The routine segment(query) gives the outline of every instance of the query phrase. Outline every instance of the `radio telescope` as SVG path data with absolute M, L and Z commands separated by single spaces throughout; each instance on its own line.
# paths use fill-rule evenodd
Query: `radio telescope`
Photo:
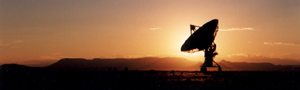
M 202 72 L 207 72 L 207 67 L 218 67 L 218 71 L 221 71 L 221 67 L 213 60 L 216 55 L 218 54 L 216 51 L 216 45 L 214 41 L 218 31 L 218 19 L 214 19 L 204 24 L 202 27 L 194 25 L 190 25 L 190 28 L 191 34 L 187 40 L 184 43 L 181 48 L 182 53 L 183 52 L 192 53 L 202 51 L 204 51 L 205 55 L 204 54 L 205 60 L 200 70 Z M 218 66 L 213 66 L 213 62 L 217 65 Z M 196 27 L 200 27 L 197 29 L 196 31 Z

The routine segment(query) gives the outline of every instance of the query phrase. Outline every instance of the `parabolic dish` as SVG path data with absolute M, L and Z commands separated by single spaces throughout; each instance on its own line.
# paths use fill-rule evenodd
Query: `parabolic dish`
M 207 48 L 212 45 L 212 44 L 214 41 L 216 34 L 218 30 L 218 19 L 214 19 L 206 23 L 192 34 L 184 43 L 181 48 L 181 51 L 184 52 L 194 52 L 196 48 L 197 49 L 199 49 L 196 51 L 201 51 Z

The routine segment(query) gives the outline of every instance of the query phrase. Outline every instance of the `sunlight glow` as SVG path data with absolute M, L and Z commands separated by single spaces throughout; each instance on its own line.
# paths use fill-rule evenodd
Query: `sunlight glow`
M 195 56 L 204 55 L 204 52 L 200 51 L 201 52 L 188 53 L 184 53 L 184 55 L 189 56 Z
M 37 60 L 42 61 L 47 59 L 73 58 L 121 57 L 127 58 L 134 57 L 146 57 L 151 54 L 154 57 L 164 56 L 173 57 L 183 57 L 190 60 L 199 61 L 204 61 L 204 52 L 196 49 L 188 52 L 181 52 L 180 48 L 187 38 L 191 35 L 190 28 L 190 24 L 200 26 L 213 19 L 219 19 L 219 29 L 215 41 L 217 47 L 216 51 L 220 54 L 216 58 L 220 60 L 224 59 L 230 61 L 229 57 L 238 53 L 245 53 L 248 55 L 255 55 L 268 56 L 271 54 L 275 56 L 281 56 L 285 58 L 299 59 L 300 44 L 300 40 L 299 36 L 300 30 L 298 30 L 300 24 L 298 0 L 269 2 L 265 0 L 259 2 L 255 1 L 240 2 L 223 0 L 217 1 L 187 0 L 189 1 L 182 0 L 176 1 L 168 0 L 164 1 L 156 0 L 140 0 L 132 1 L 122 0 L 118 1 L 110 0 L 70 0 L 58 1 L 54 0 L 28 1 L 22 0 L 18 1 L 2 0 L 0 8 L 1 15 L 0 34 L 0 64 L 19 62 L 27 60 Z M 205 3 L 205 5 L 198 5 L 201 3 Z

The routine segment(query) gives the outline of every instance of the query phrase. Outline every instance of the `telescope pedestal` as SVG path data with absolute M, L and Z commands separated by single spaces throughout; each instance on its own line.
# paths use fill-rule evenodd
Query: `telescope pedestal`
M 201 67 L 200 70 L 200 72 L 207 72 L 207 67 Z
M 201 67 L 200 71 L 203 72 L 207 72 L 207 67 L 218 67 L 218 71 L 220 72 L 221 70 L 220 64 L 219 66 L 214 60 L 213 61 L 214 57 L 219 53 L 215 52 L 216 48 L 216 45 L 213 41 L 213 44 L 211 46 L 206 49 L 205 50 L 205 56 L 204 54 L 205 58 L 205 61 Z M 217 65 L 218 66 L 213 66 L 213 62 Z
M 214 60 L 213 62 L 218 66 L 206 66 L 206 62 L 205 64 L 204 62 L 200 69 L 200 72 L 207 72 L 207 67 L 218 67 L 218 72 L 221 72 L 222 70 L 223 69 L 219 66 L 221 65 L 218 65 Z

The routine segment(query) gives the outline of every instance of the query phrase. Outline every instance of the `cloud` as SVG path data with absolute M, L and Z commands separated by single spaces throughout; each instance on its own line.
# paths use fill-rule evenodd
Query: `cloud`
M 0 41 L 0 46 L 10 46 L 10 43 L 5 43 Z
M 53 53 L 49 55 L 40 56 L 40 59 L 45 60 L 59 60 L 60 59 L 68 57 L 66 56 L 65 56 L 60 53 Z
M 153 28 L 150 28 L 150 30 L 161 30 L 163 28 L 157 27 Z
M 219 31 L 240 31 L 251 30 L 255 30 L 252 28 L 231 28 L 229 29 L 219 29 Z
M 1 42 L 0 40 L 0 47 L 6 47 L 15 48 L 19 48 L 18 44 L 19 45 L 21 43 L 26 42 L 22 40 L 12 40 L 14 41 L 5 42 Z
M 15 40 L 14 43 L 22 43 L 26 41 L 20 40 Z
M 248 55 L 246 54 L 240 53 L 236 53 L 238 54 L 232 54 L 227 56 L 230 57 L 236 57 L 237 56 L 248 57 Z
M 56 60 L 60 59 L 60 58 L 52 56 L 40 56 L 40 59 L 45 60 Z
M 265 45 L 283 45 L 296 46 L 300 46 L 300 44 L 292 43 L 278 42 L 264 42 Z

